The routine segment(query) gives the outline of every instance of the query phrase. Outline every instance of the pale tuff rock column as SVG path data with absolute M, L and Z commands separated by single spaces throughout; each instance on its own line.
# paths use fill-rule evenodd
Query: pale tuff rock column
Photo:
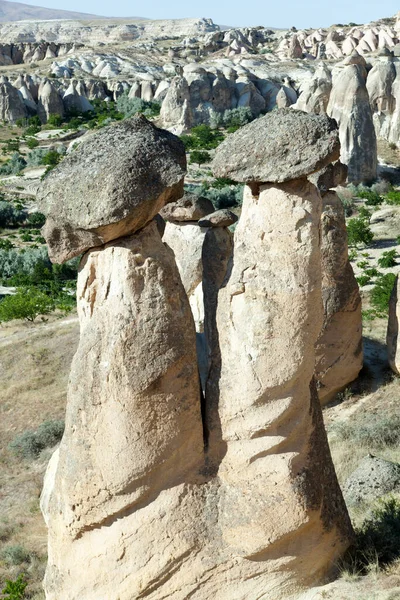
M 88 252 L 83 259 L 78 279 L 78 306 L 81 328 L 80 343 L 71 368 L 65 431 L 53 488 L 46 510 L 49 529 L 49 559 L 45 584 L 47 599 L 139 598 L 143 589 L 151 589 L 154 580 L 163 573 L 179 569 L 198 553 L 202 535 L 201 513 L 195 483 L 203 458 L 203 442 L 194 327 L 188 302 L 175 265 L 173 254 L 162 243 L 153 221 L 138 233 Z M 185 566 L 181 581 L 193 579 L 190 567 Z M 193 524 L 193 514 L 200 516 Z
M 347 234 L 343 204 L 333 188 L 345 181 L 347 173 L 346 167 L 338 162 L 313 175 L 310 179 L 318 188 L 322 197 L 321 234 L 322 284 L 322 294 L 324 313 L 322 329 L 316 345 L 316 364 L 315 373 L 320 401 L 324 404 L 330 401 L 337 392 L 356 379 L 363 365 L 361 300 L 358 286 L 348 256 Z
M 214 166 L 215 175 L 251 182 L 246 188 L 241 218 L 236 230 L 232 270 L 218 295 L 217 324 L 221 366 L 218 382 L 220 431 L 210 429 L 209 461 L 220 461 L 218 472 L 220 484 L 219 525 L 230 555 L 242 558 L 241 570 L 249 576 L 262 564 L 264 598 L 286 598 L 300 587 L 314 584 L 328 573 L 334 561 L 348 546 L 352 535 L 350 523 L 331 460 L 314 381 L 315 345 L 323 323 L 320 236 L 321 198 L 316 187 L 305 179 L 307 175 L 338 157 L 339 145 L 334 123 L 327 118 L 287 110 L 274 112 L 233 134 L 217 150 Z M 303 144 L 308 148 L 304 153 L 300 148 Z M 299 178 L 290 182 L 294 173 Z
M 397 276 L 395 282 L 391 295 L 389 305 L 389 317 L 387 333 L 387 347 L 389 364 L 394 373 L 400 374 L 400 350 L 399 329 L 400 307 L 398 300 L 399 296 L 399 279 Z
M 377 177 L 377 146 L 376 137 L 369 97 L 366 85 L 366 70 L 362 64 L 348 64 L 333 78 L 333 85 L 327 109 L 327 114 L 336 120 L 339 126 L 339 131 L 341 146 L 341 162 L 348 166 L 348 181 L 357 184 L 363 182 L 369 183 Z M 356 56 L 353 60 L 358 60 Z
M 175 199 L 181 194 L 185 165 L 184 147 L 176 138 L 140 118 L 104 129 L 78 148 L 73 160 L 68 157 L 45 181 L 42 192 L 43 203 L 51 211 L 54 223 L 49 235 L 53 255 L 62 259 L 79 252 L 102 218 L 102 232 L 117 237 L 128 221 L 139 231 L 88 251 L 81 261 L 77 291 L 81 336 L 70 374 L 65 432 L 59 452 L 51 459 L 41 504 L 49 530 L 49 559 L 45 581 L 46 597 L 50 600 L 128 600 L 145 596 L 156 598 L 173 593 L 197 577 L 196 558 L 204 542 L 198 472 L 203 462 L 203 436 L 195 344 L 195 331 L 188 301 L 171 251 L 163 244 L 155 221 L 148 222 L 159 210 L 166 198 Z M 80 185 L 76 164 L 89 161 L 106 192 L 98 199 L 97 180 L 79 201 L 75 201 L 73 186 Z M 62 193 L 70 202 L 58 211 L 53 186 L 64 181 Z M 160 167 L 158 178 L 149 185 L 148 176 L 157 163 Z M 124 161 L 127 172 L 122 177 L 113 161 Z M 63 244 L 57 247 L 55 231 Z M 109 139 L 107 154 L 102 151 Z M 102 214 L 96 213 L 100 201 Z

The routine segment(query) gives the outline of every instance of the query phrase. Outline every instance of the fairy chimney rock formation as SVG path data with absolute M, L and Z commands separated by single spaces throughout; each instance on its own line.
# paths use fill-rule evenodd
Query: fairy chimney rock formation
M 399 287 L 399 278 L 397 275 L 390 298 L 389 307 L 389 316 L 387 332 L 387 347 L 389 364 L 394 373 L 400 374 L 400 342 L 399 331 L 400 309 L 400 304 L 398 300 L 400 294 Z
M 186 170 L 186 158 L 182 142 L 171 133 L 157 128 L 143 116 L 137 116 L 100 130 L 79 145 L 78 149 L 66 156 L 62 163 L 47 175 L 38 197 L 39 208 L 47 217 L 44 234 L 48 244 L 50 258 L 55 262 L 63 262 L 93 247 L 98 246 L 138 230 L 151 220 L 166 203 L 177 199 L 183 195 L 183 180 Z
M 330 401 L 337 392 L 356 379 L 363 365 L 361 300 L 358 285 L 349 260 L 345 216 L 342 202 L 333 188 L 345 182 L 347 175 L 347 167 L 337 161 L 309 178 L 319 190 L 322 198 L 321 234 L 322 285 L 322 294 L 324 313 L 323 326 L 316 345 L 316 364 L 315 373 L 320 401 L 324 404 Z
M 140 119 L 103 129 L 85 144 L 92 162 L 91 192 L 80 180 L 88 175 L 78 162 L 62 162 L 47 190 L 46 203 L 61 220 L 59 244 L 50 229 L 53 257 L 64 258 L 86 247 L 79 269 L 77 295 L 81 335 L 70 373 L 65 433 L 59 450 L 49 464 L 41 504 L 49 530 L 49 556 L 45 582 L 46 600 L 106 599 L 243 600 L 293 600 L 302 589 L 322 581 L 351 540 L 351 527 L 332 464 L 313 377 L 316 341 L 322 325 L 321 258 L 319 235 L 321 196 L 306 175 L 336 159 L 339 151 L 337 132 L 329 119 L 291 110 L 260 119 L 258 135 L 252 134 L 258 154 L 250 155 L 246 127 L 228 139 L 242 178 L 244 160 L 252 187 L 246 185 L 242 215 L 236 229 L 234 253 L 231 232 L 225 227 L 208 227 L 202 248 L 205 291 L 212 320 L 209 324 L 211 351 L 205 400 L 201 395 L 196 359 L 196 334 L 189 303 L 170 247 L 163 243 L 154 216 L 166 201 L 179 194 L 185 166 L 185 151 L 177 139 Z M 103 213 L 102 225 L 113 239 L 94 248 L 77 233 L 96 229 L 95 193 Z M 280 166 L 267 158 L 288 141 L 287 153 L 298 178 L 291 181 L 282 153 Z M 78 199 L 90 216 L 84 221 L 83 210 L 55 181 L 68 188 L 67 173 L 77 189 L 88 191 Z M 257 179 L 267 169 L 274 170 L 279 181 Z M 113 157 L 117 155 L 129 170 L 124 176 Z M 217 164 L 226 149 L 226 141 L 216 157 Z M 116 140 L 117 126 L 125 133 Z M 131 228 L 120 227 L 121 217 Z M 231 162 L 228 176 L 236 175 Z
M 289 597 L 294 585 L 311 585 L 326 574 L 351 540 L 351 526 L 330 456 L 314 379 L 315 347 L 323 321 L 320 233 L 321 197 L 317 188 L 305 177 L 339 157 L 338 132 L 334 121 L 325 116 L 309 115 L 300 111 L 278 110 L 237 131 L 218 147 L 214 161 L 214 175 L 246 183 L 241 217 L 235 231 L 233 260 L 218 295 L 215 342 L 206 394 L 206 426 L 208 434 L 210 468 L 217 468 L 222 492 L 219 525 L 236 556 L 265 561 L 264 593 L 266 598 Z

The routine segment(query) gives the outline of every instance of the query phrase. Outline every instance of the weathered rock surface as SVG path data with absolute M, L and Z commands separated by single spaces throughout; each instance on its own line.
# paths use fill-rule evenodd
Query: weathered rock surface
M 38 102 L 37 111 L 40 118 L 43 123 L 47 122 L 50 115 L 59 114 L 62 118 L 64 115 L 64 104 L 58 92 L 49 80 L 45 79 L 40 85 L 38 93 Z
M 228 209 L 221 209 L 211 213 L 207 216 L 200 219 L 198 223 L 200 227 L 227 227 L 233 224 L 238 221 L 237 215 Z
M 218 470 L 221 489 L 219 524 L 225 540 L 236 556 L 247 559 L 246 579 L 254 569 L 251 561 L 262 561 L 262 584 L 253 597 L 289 598 L 299 585 L 311 585 L 326 574 L 351 539 L 351 527 L 332 464 L 313 377 L 315 356 L 314 347 L 322 325 L 321 268 L 319 233 L 321 199 L 314 185 L 303 179 L 276 185 L 260 185 L 259 195 L 253 196 L 250 188 L 246 185 L 241 217 L 235 232 L 234 264 L 218 294 L 217 323 L 217 345 L 213 355 L 220 354 L 220 362 L 215 361 L 210 372 L 206 406 L 218 406 L 218 410 L 205 415 L 209 447 L 208 464 Z
M 324 404 L 331 400 L 333 396 L 356 378 L 363 366 L 361 301 L 358 286 L 348 256 L 347 236 L 344 211 L 341 200 L 334 191 L 322 192 L 321 239 L 322 280 L 322 294 L 324 313 L 323 326 L 315 348 L 316 356 L 315 374 L 320 401 Z M 323 186 L 328 184 L 326 175 L 322 174 L 318 181 Z M 331 173 L 335 165 L 331 165 Z M 340 165 L 336 170 L 340 172 Z
M 187 222 L 185 221 L 196 221 L 214 212 L 214 206 L 210 200 L 190 193 L 185 193 L 181 198 L 174 202 L 171 202 L 167 204 L 161 209 L 160 214 L 166 221 Z
M 216 176 L 227 177 L 239 182 L 283 182 L 305 176 L 322 168 L 339 157 L 340 146 L 336 124 L 325 115 L 311 115 L 298 110 L 280 109 L 272 112 L 243 127 L 228 138 L 219 147 L 212 165 Z
M 361 462 L 355 471 L 349 477 L 346 481 L 343 488 L 344 496 L 348 505 L 354 505 L 373 501 L 391 492 L 400 490 L 400 465 L 368 454 Z
M 339 132 L 341 147 L 340 161 L 348 166 L 348 180 L 353 183 L 370 182 L 376 178 L 377 172 L 377 150 L 376 137 L 369 98 L 362 66 L 351 64 L 343 69 L 334 80 L 327 111 L 328 115 L 336 120 L 339 126 Z
M 207 230 L 199 226 L 197 222 L 193 223 L 189 222 L 175 223 L 167 221 L 163 237 L 163 241 L 173 250 L 178 268 L 186 293 L 190 296 L 202 280 L 202 268 L 201 255 L 204 238 Z
M 389 303 L 389 317 L 386 341 L 387 341 L 388 360 L 391 368 L 396 374 L 400 374 L 400 346 L 399 331 L 400 309 L 399 296 L 400 298 L 399 287 L 399 279 L 397 276 L 395 282 L 391 295 Z
M 186 157 L 182 142 L 173 135 L 157 128 L 141 116 L 117 123 L 101 130 L 80 144 L 77 150 L 67 156 L 46 178 L 38 196 L 39 209 L 48 216 L 43 233 L 49 247 L 49 257 L 55 262 L 63 262 L 91 248 L 138 230 L 154 217 L 166 203 L 179 198 L 183 192 L 183 179 L 186 167 Z
M 79 274 L 77 294 L 81 332 L 80 343 L 72 365 L 69 385 L 65 435 L 60 447 L 58 465 L 49 470 L 43 506 L 49 528 L 49 559 L 45 582 L 46 596 L 49 600 L 91 599 L 94 592 L 98 598 L 140 598 L 144 592 L 149 598 L 160 598 L 160 593 L 184 599 L 187 592 L 176 592 L 196 578 L 195 560 L 187 562 L 190 556 L 196 557 L 200 549 L 202 530 L 200 495 L 194 486 L 203 454 L 203 444 L 195 347 L 195 333 L 188 302 L 171 253 L 161 241 L 156 224 L 152 222 L 138 233 L 89 252 L 84 256 Z M 82 578 L 82 560 L 88 565 Z M 171 574 L 162 585 L 166 573 Z

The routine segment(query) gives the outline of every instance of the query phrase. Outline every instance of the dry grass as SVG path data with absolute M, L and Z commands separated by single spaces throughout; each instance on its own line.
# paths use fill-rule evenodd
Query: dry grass
M 26 573 L 30 583 L 28 589 L 34 600 L 40 600 L 44 598 L 41 586 L 46 560 L 47 534 L 39 508 L 39 497 L 42 486 L 44 472 L 51 452 L 45 450 L 37 460 L 25 461 L 12 454 L 7 445 L 18 435 L 28 429 L 36 429 L 44 420 L 64 418 L 67 382 L 70 364 L 78 342 L 78 319 L 74 315 L 62 320 L 53 316 L 47 322 L 28 325 L 14 322 L 0 327 L 0 530 L 0 554 L 6 547 L 21 545 L 29 554 L 29 560 L 19 565 L 11 565 L 0 558 L 0 590 L 6 578 L 14 578 L 22 571 Z

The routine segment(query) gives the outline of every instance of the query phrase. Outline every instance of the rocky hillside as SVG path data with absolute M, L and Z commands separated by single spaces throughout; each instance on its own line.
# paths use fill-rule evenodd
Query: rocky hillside
M 66 19 L 93 19 L 102 18 L 95 15 L 64 10 L 52 9 L 36 6 L 29 5 L 17 2 L 10 2 L 6 0 L 0 0 L 0 22 L 18 21 L 27 20 L 43 20 Z

